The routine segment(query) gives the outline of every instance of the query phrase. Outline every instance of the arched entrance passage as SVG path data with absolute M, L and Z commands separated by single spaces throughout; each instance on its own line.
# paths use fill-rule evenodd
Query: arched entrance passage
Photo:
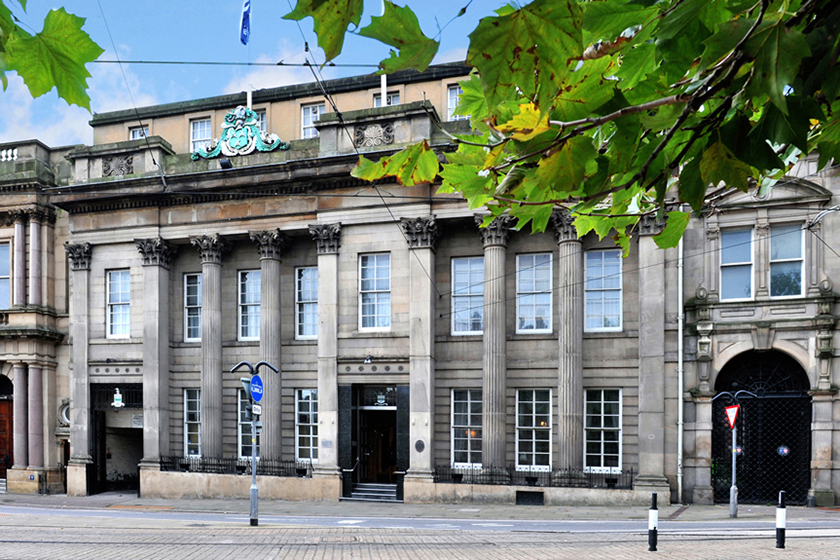
M 746 390 L 756 393 L 759 398 L 745 397 L 740 399 L 741 406 L 737 422 L 738 444 L 742 451 L 737 460 L 737 483 L 740 503 L 776 503 L 780 489 L 786 491 L 788 502 L 802 505 L 806 503 L 810 480 L 811 438 L 811 399 L 807 392 L 810 388 L 808 376 L 798 362 L 783 352 L 770 351 L 766 352 L 749 352 L 736 356 L 721 370 L 715 385 L 716 392 Z M 723 397 L 716 400 L 713 407 L 712 480 L 716 502 L 728 502 L 731 483 L 731 433 L 724 409 L 730 403 Z

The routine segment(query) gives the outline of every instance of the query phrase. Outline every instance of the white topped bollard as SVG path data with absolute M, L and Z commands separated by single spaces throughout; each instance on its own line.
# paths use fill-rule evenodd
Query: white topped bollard
M 779 502 L 776 513 L 776 548 L 785 549 L 786 514 L 785 497 L 785 491 L 779 491 Z

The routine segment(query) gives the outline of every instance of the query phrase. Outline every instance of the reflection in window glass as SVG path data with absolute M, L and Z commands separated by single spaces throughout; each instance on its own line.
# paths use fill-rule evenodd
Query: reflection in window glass
M 803 294 L 802 283 L 803 270 L 802 245 L 802 228 L 798 224 L 788 226 L 771 227 L 770 287 L 770 293 L 771 297 L 799 296 Z

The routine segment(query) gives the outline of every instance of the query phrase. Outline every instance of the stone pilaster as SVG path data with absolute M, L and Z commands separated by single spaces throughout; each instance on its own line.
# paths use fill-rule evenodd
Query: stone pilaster
M 340 245 L 341 223 L 309 225 L 310 232 L 317 246 L 318 260 L 318 313 L 319 317 L 317 351 L 318 362 L 319 438 L 319 460 L 315 475 L 323 477 L 338 477 L 338 386 L 337 382 L 338 282 L 338 252 Z
M 403 218 L 401 224 L 412 253 L 409 258 L 410 298 L 409 316 L 410 320 L 410 387 L 409 391 L 410 409 L 410 427 L 409 478 L 419 478 L 430 482 L 434 467 L 434 406 L 435 384 L 434 342 L 435 304 L 436 300 L 434 283 L 435 247 L 438 236 L 437 223 L 433 217 Z
M 281 291 L 280 260 L 282 249 L 287 245 L 287 239 L 279 229 L 267 231 L 251 232 L 250 237 L 257 245 L 260 254 L 261 272 L 260 348 L 260 359 L 271 364 L 277 368 L 281 369 Z M 281 438 L 282 424 L 281 417 L 282 371 L 278 374 L 266 368 L 260 371 L 264 384 L 264 392 L 262 402 L 262 415 L 263 431 L 260 442 L 261 448 L 260 453 L 262 457 L 269 459 L 281 459 Z
M 170 310 L 170 265 L 177 248 L 162 238 L 135 239 L 135 244 L 142 257 L 144 270 L 143 367 L 143 454 L 141 468 L 158 469 L 160 456 L 170 454 L 169 406 L 170 364 L 169 344 L 170 336 L 169 322 Z
M 14 242 L 13 265 L 13 306 L 26 306 L 26 225 L 27 213 L 23 210 L 13 210 L 8 212 L 14 221 Z
M 29 403 L 28 392 L 29 388 L 27 366 L 23 364 L 13 364 L 14 399 L 13 405 L 14 423 L 14 441 L 13 445 L 14 455 L 14 468 L 25 469 L 29 466 L 29 424 L 28 417 Z
M 639 292 L 639 351 L 639 475 L 634 486 L 638 489 L 656 491 L 662 487 L 665 495 L 669 495 L 668 481 L 665 477 L 665 262 L 665 251 L 658 248 L 652 237 L 664 228 L 664 222 L 656 222 L 649 216 L 640 221 L 639 256 L 639 286 L 643 287 Z
M 713 408 L 710 394 L 696 397 L 695 402 L 696 417 L 695 422 L 695 455 L 694 459 L 695 469 L 695 484 L 692 491 L 692 503 L 699 505 L 714 505 L 714 490 L 711 483 L 712 451 L 712 412 Z
M 832 507 L 836 504 L 832 481 L 832 474 L 834 470 L 832 435 L 834 431 L 833 411 L 836 393 L 836 389 L 832 390 L 817 390 L 809 392 L 812 398 L 812 406 L 811 455 L 811 486 L 809 490 L 809 498 L 813 497 L 813 504 L 818 507 Z
M 222 458 L 223 448 L 222 417 L 222 346 L 221 327 L 222 323 L 221 268 L 222 257 L 230 249 L 230 245 L 219 235 L 192 237 L 191 242 L 199 251 L 202 261 L 202 291 L 201 352 L 202 356 L 201 377 L 201 385 L 202 457 Z
M 28 301 L 29 305 L 40 306 L 43 304 L 42 286 L 42 263 L 41 256 L 42 250 L 41 243 L 42 239 L 41 224 L 45 217 L 43 212 L 35 210 L 29 213 L 30 234 L 29 249 L 29 297 Z
M 71 357 L 73 367 L 70 380 L 70 417 L 71 421 L 70 434 L 71 455 L 67 471 L 67 494 L 71 496 L 83 496 L 87 494 L 87 472 L 91 464 L 89 432 L 90 428 L 90 399 L 88 369 L 89 341 L 89 279 L 92 248 L 89 243 L 77 244 L 65 243 L 65 248 L 72 265 L 72 289 L 70 334 L 72 341 Z
M 579 470 L 583 468 L 584 442 L 584 429 L 583 360 L 582 356 L 584 312 L 583 290 L 584 272 L 582 244 L 572 223 L 573 219 L 566 211 L 555 211 L 552 217 L 558 246 L 559 298 L 558 339 L 559 346 L 557 399 L 558 411 L 558 468 Z
M 30 365 L 28 369 L 28 463 L 29 469 L 44 469 L 44 419 L 43 386 L 43 373 L 41 367 Z
M 505 267 L 507 242 L 514 219 L 506 215 L 498 217 L 485 228 L 480 229 L 484 246 L 484 260 L 485 290 L 484 295 L 485 317 L 483 336 L 483 417 L 482 460 L 485 467 L 501 468 L 506 466 L 506 420 L 505 408 L 506 386 L 506 334 Z M 475 216 L 477 226 L 483 222 L 483 216 Z

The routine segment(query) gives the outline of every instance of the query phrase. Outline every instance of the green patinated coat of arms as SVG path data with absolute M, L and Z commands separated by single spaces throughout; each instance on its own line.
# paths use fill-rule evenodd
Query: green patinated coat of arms
M 269 152 L 276 149 L 283 150 L 289 150 L 289 142 L 283 142 L 276 134 L 260 131 L 258 117 L 254 110 L 241 106 L 226 114 L 223 125 L 221 139 L 215 139 L 191 154 L 191 160 L 197 160 L 204 158 L 213 158 L 220 155 L 229 156 L 247 155 L 255 151 Z

